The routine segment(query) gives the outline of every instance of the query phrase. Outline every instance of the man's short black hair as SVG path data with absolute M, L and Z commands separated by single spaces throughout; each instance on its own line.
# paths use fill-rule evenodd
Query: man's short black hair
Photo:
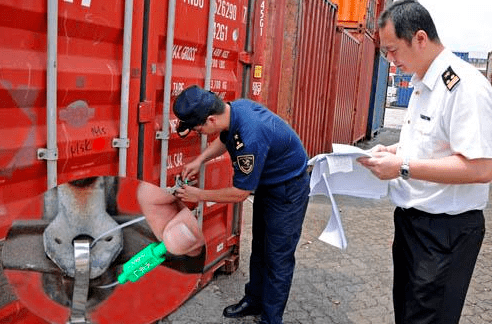
M 400 1 L 396 1 L 383 11 L 378 20 L 378 25 L 380 29 L 385 27 L 388 21 L 391 20 L 394 25 L 397 38 L 406 40 L 410 44 L 413 37 L 420 29 L 426 32 L 430 40 L 436 43 L 441 43 L 435 25 L 431 16 L 427 9 L 421 5 L 417 0 L 402 0 Z

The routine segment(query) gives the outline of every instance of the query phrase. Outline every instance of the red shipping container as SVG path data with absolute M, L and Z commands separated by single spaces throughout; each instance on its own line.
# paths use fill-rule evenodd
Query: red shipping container
M 358 75 L 358 81 L 357 100 L 354 117 L 354 123 L 352 137 L 352 144 L 362 140 L 366 137 L 368 121 L 370 98 L 372 87 L 372 80 L 374 69 L 374 64 L 376 47 L 373 39 L 366 32 L 359 36 L 362 38 L 361 47 L 361 56 Z
M 202 138 L 195 134 L 182 141 L 176 134 L 175 127 L 177 120 L 170 110 L 172 102 L 182 89 L 192 84 L 198 84 L 210 89 L 226 100 L 232 100 L 245 94 L 259 99 L 264 91 L 261 87 L 264 58 L 261 45 L 266 41 L 266 13 L 264 1 L 249 9 L 247 0 L 212 2 L 200 0 L 176 2 L 175 15 L 170 15 L 172 1 L 69 1 L 49 1 L 55 17 L 49 21 L 47 1 L 34 0 L 22 1 L 0 0 L 0 203 L 0 237 L 4 238 L 15 220 L 42 219 L 45 206 L 41 195 L 49 188 L 72 180 L 98 176 L 125 176 L 129 179 L 123 189 L 131 191 L 137 179 L 168 187 L 172 186 L 183 165 L 192 160 L 214 138 Z M 237 267 L 241 218 L 239 206 L 224 204 L 209 204 L 199 207 L 198 212 L 207 244 L 204 274 L 182 274 L 165 267 L 159 267 L 135 284 L 119 287 L 106 299 L 90 309 L 89 317 L 97 323 L 150 323 L 169 314 L 211 280 L 215 271 L 220 268 L 231 271 Z M 41 273 L 6 269 L 5 273 L 15 295 L 0 305 L 0 320 L 11 318 L 20 323 L 25 319 L 41 317 L 49 323 L 66 323 L 69 309 L 52 300 L 45 291 Z M 201 180 L 205 188 L 225 187 L 231 184 L 232 171 L 228 155 L 208 162 Z M 57 22 L 54 37 L 49 37 L 47 30 Z M 155 282 L 165 282 L 166 289 L 155 290 Z M 48 128 L 56 131 L 54 141 L 50 141 Z M 210 20 L 210 2 L 217 5 Z M 47 172 L 47 165 L 55 165 L 54 173 Z M 55 105 L 54 113 L 50 115 L 48 107 Z M 174 24 L 169 24 L 168 17 L 174 17 Z M 55 48 L 55 56 L 47 54 Z
M 357 100 L 358 78 L 358 74 L 360 62 L 360 51 L 361 43 L 346 30 L 342 27 L 338 27 L 336 35 L 335 54 L 335 68 L 333 69 L 331 78 L 335 85 L 332 89 L 331 96 L 335 102 L 335 111 L 333 125 L 333 143 L 352 144 L 352 139 L 354 115 Z
M 275 53 L 281 53 L 281 70 L 271 72 L 276 74 L 278 88 L 275 92 L 273 84 L 271 93 L 278 92 L 278 101 L 273 101 L 273 96 L 269 96 L 269 106 L 291 125 L 299 135 L 310 157 L 325 152 L 330 149 L 333 112 L 329 99 L 331 81 L 329 77 L 333 62 L 332 58 L 334 49 L 336 22 L 336 7 L 330 2 L 315 0 L 307 1 L 289 1 L 287 6 L 288 10 L 285 15 L 284 35 L 282 46 L 278 47 L 278 42 L 270 42 L 277 45 Z

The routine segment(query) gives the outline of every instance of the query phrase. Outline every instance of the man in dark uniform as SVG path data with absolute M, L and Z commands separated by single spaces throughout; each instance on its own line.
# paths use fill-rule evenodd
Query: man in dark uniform
M 202 163 L 219 156 L 228 151 L 234 168 L 233 187 L 213 190 L 204 190 L 190 186 L 185 186 L 176 192 L 177 197 L 186 202 L 209 201 L 227 203 L 243 202 L 254 190 L 252 251 L 250 259 L 250 280 L 246 285 L 244 298 L 236 304 L 226 307 L 223 312 L 224 316 L 233 318 L 261 314 L 261 323 L 282 323 L 282 318 L 290 290 L 295 264 L 294 254 L 299 240 L 309 197 L 309 177 L 307 173 L 307 154 L 298 136 L 289 125 L 278 116 L 259 104 L 248 99 L 240 99 L 226 104 L 212 92 L 204 90 L 197 86 L 192 86 L 184 90 L 177 98 L 173 107 L 174 113 L 181 120 L 177 131 L 182 138 L 192 130 L 205 134 L 221 134 L 195 160 L 183 167 L 182 178 L 188 179 L 196 176 Z

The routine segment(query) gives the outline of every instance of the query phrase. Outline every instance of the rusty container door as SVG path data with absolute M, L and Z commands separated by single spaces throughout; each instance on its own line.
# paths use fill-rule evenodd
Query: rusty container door
M 335 85 L 331 92 L 332 100 L 335 100 L 335 111 L 333 125 L 333 138 L 332 143 L 348 144 L 352 144 L 353 123 L 357 100 L 358 82 L 358 73 L 360 62 L 360 52 L 361 43 L 347 31 L 342 27 L 337 27 L 335 49 L 335 67 L 332 72 L 332 79 Z
M 327 1 L 313 0 L 306 1 L 290 0 L 283 3 L 274 3 L 278 6 L 269 21 L 274 31 L 269 37 L 267 44 L 266 55 L 272 63 L 266 67 L 266 79 L 268 91 L 262 99 L 266 106 L 288 122 L 299 135 L 306 149 L 309 157 L 330 150 L 334 102 L 330 102 L 330 87 L 332 83 L 330 79 L 335 41 L 336 17 L 337 13 L 336 6 Z
M 355 143 L 365 138 L 366 136 L 370 100 L 372 85 L 372 80 L 374 68 L 375 50 L 375 44 L 373 39 L 366 33 L 359 36 L 361 37 L 360 56 L 357 79 L 357 99 L 353 122 L 352 143 Z
M 314 156 L 327 151 L 331 145 L 332 121 L 335 112 L 329 100 L 330 87 L 332 83 L 329 77 L 332 65 L 336 28 L 336 6 L 326 1 L 302 1 L 300 29 L 298 38 L 297 51 L 294 73 L 295 81 L 293 91 L 292 109 L 293 113 L 291 124 L 299 135 L 305 146 L 309 156 Z

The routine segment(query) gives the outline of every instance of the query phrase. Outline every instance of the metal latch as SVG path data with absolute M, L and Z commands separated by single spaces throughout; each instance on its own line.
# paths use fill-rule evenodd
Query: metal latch
M 159 131 L 157 131 L 156 134 L 155 139 L 158 140 L 168 140 L 169 138 L 169 132 Z
M 46 160 L 53 161 L 58 159 L 58 149 L 53 149 L 41 148 L 37 150 L 37 158 L 40 160 Z
M 125 138 L 114 138 L 112 141 L 112 147 L 115 148 L 129 148 L 130 144 L 130 143 L 129 139 Z
M 68 324 L 86 324 L 90 323 L 86 317 L 86 308 L 88 297 L 90 278 L 90 243 L 89 239 L 76 239 L 74 242 L 74 250 L 75 270 L 74 285 L 70 319 Z

